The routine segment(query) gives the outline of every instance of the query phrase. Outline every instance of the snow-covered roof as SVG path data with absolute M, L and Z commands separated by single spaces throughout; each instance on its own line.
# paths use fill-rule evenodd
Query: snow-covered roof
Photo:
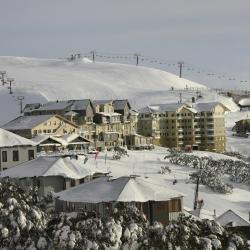
M 65 112 L 65 116 L 74 116 L 78 115 L 78 113 L 74 111 L 70 110 L 72 111 L 70 111 L 66 113 Z
M 78 160 L 66 158 L 56 157 L 41 156 L 35 159 L 18 165 L 14 167 L 8 169 L 1 172 L 0 177 L 21 178 L 26 178 L 52 176 L 61 176 L 66 178 L 79 179 L 83 178 L 87 176 L 92 175 L 97 172 L 94 168 L 90 168 L 85 165 L 83 159 Z
M 250 97 L 248 98 L 242 98 L 241 101 L 240 99 L 238 103 L 239 105 L 244 107 L 245 106 L 250 106 Z
M 31 139 L 29 140 L 32 140 L 36 145 L 43 144 L 43 142 L 44 142 L 49 139 L 50 139 L 56 143 L 63 145 L 66 145 L 67 144 L 62 138 L 50 135 L 40 134 L 38 135 L 37 135 Z
M 10 130 L 18 130 L 27 129 L 31 129 L 40 124 L 46 121 L 55 115 L 36 115 L 34 116 L 20 116 L 13 120 L 2 126 L 3 129 Z
M 137 202 L 146 202 L 150 200 L 155 201 L 164 201 L 169 200 L 175 198 L 180 198 L 184 196 L 179 193 L 164 186 L 154 184 L 150 182 L 150 179 L 145 179 L 138 177 L 121 177 L 116 179 L 112 179 L 109 177 L 102 177 L 87 183 L 80 184 L 80 185 L 61 192 L 54 194 L 57 199 L 72 202 L 83 202 L 90 203 L 111 202 L 115 201 L 128 202 L 136 201 Z
M 35 146 L 35 144 L 34 142 L 30 140 L 15 134 L 1 128 L 0 129 L 0 147 L 6 147 L 21 146 L 25 146 L 29 145 L 31 146 Z
M 169 103 L 165 104 L 153 104 L 143 108 L 139 110 L 139 113 L 153 113 L 170 112 L 175 112 L 181 108 L 187 106 L 186 104 L 180 103 Z
M 100 114 L 101 115 L 110 117 L 113 116 L 121 116 L 121 114 L 116 112 L 109 113 L 105 112 L 98 112 L 95 114 Z
M 82 136 L 78 134 L 74 133 L 70 134 L 66 134 L 60 138 L 63 140 L 67 143 L 69 144 L 70 143 L 76 139 L 79 138 L 83 140 L 85 142 L 89 142 L 87 143 L 92 142 L 88 140 Z
M 250 228 L 250 223 L 244 219 L 240 216 L 230 209 L 229 209 L 218 217 L 217 216 L 216 221 L 220 223 L 223 226 L 249 226 Z
M 219 102 L 210 102 L 206 103 L 198 103 L 192 104 L 192 106 L 186 103 L 177 103 L 157 104 L 153 104 L 143 108 L 139 110 L 139 113 L 153 113 L 172 112 L 177 112 L 180 108 L 184 107 L 189 110 L 193 113 L 196 113 L 204 111 L 212 111 L 215 106 L 220 105 L 224 107 L 227 111 L 227 109 L 224 105 Z
M 58 137 L 60 136 L 42 135 L 44 134 L 37 135 L 31 139 L 36 145 L 43 144 L 46 140 L 50 139 L 64 146 L 66 146 L 76 139 L 78 138 L 82 139 L 83 143 L 88 143 L 92 142 L 88 140 L 82 136 L 78 134 L 74 133 L 70 134 L 66 134 L 62 136 Z
M 200 112 L 204 112 L 213 111 L 213 110 L 217 105 L 221 105 L 222 106 L 226 109 L 227 109 L 224 105 L 219 102 L 209 102 L 205 103 L 198 103 L 194 104 L 193 108 L 194 108 Z

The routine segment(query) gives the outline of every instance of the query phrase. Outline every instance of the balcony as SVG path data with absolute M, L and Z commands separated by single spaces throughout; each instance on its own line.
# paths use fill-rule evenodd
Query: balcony
M 210 131 L 214 131 L 214 127 L 207 127 L 207 130 Z

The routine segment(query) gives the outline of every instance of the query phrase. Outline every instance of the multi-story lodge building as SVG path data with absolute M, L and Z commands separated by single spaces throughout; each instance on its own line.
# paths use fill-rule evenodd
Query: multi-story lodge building
M 96 145 L 101 147 L 105 146 L 124 145 L 126 144 L 125 136 L 136 134 L 137 130 L 137 121 L 138 113 L 131 108 L 129 101 L 125 99 L 119 100 L 96 100 L 92 101 L 88 99 L 81 100 L 51 101 L 44 104 L 35 103 L 33 104 L 27 104 L 24 109 L 24 117 L 34 116 L 32 117 L 55 115 L 59 115 L 65 119 L 66 118 L 69 122 L 74 123 L 79 127 L 79 133 L 83 135 L 87 139 L 93 141 Z M 22 118 L 26 120 L 30 118 Z
M 78 131 L 79 127 L 75 124 L 71 122 L 63 117 L 59 115 L 34 115 L 32 116 L 20 116 L 13 120 L 2 126 L 2 128 L 12 132 L 26 138 L 33 138 L 34 136 L 43 134 L 44 135 L 56 135 L 61 136 L 67 134 L 75 133 Z
M 186 146 L 191 146 L 196 149 L 203 150 L 216 151 L 221 152 L 225 150 L 226 141 L 225 130 L 224 113 L 228 110 L 223 104 L 216 102 L 211 103 L 199 103 L 190 105 L 178 103 L 152 105 L 144 108 L 139 111 L 138 124 L 138 133 L 147 136 L 152 136 L 154 140 L 154 144 L 167 147 L 174 147 L 180 149 Z

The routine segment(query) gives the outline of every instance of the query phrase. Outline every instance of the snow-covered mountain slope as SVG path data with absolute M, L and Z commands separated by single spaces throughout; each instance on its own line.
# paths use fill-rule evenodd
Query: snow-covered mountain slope
M 6 70 L 9 77 L 15 78 L 15 84 L 13 87 L 14 95 L 8 95 L 8 91 L 6 86 L 0 86 L 0 125 L 15 117 L 18 113 L 19 109 L 16 99 L 18 95 L 25 96 L 24 103 L 30 103 L 36 101 L 43 102 L 47 100 L 80 99 L 86 98 L 97 99 L 118 99 L 125 98 L 129 99 L 134 108 L 137 108 L 154 103 L 178 102 L 179 98 L 179 89 L 189 88 L 182 95 L 182 101 L 190 101 L 192 97 L 196 95 L 197 88 L 204 90 L 202 95 L 207 97 L 205 101 L 214 101 L 219 96 L 215 93 L 210 93 L 205 86 L 179 77 L 170 73 L 160 70 L 145 67 L 121 64 L 97 62 L 93 63 L 87 59 L 82 59 L 70 62 L 64 59 L 41 59 L 18 57 L 0 57 L 0 70 Z M 175 91 L 168 91 L 173 87 Z

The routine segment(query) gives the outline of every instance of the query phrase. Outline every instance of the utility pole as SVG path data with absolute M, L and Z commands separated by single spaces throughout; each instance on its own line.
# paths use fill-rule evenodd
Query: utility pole
M 3 86 L 5 83 L 5 78 L 4 80 L 6 73 L 6 71 L 0 71 L 1 78 L 2 84 Z
M 18 96 L 17 99 L 19 101 L 20 109 L 20 114 L 24 113 L 23 112 L 23 104 L 24 96 Z
M 14 78 L 7 78 L 7 82 L 9 82 L 9 86 L 10 84 L 9 89 L 10 89 L 9 94 L 13 94 L 12 89 L 12 83 L 14 82 Z
M 178 64 L 180 70 L 179 73 L 179 77 L 182 78 L 182 70 L 184 63 L 184 61 L 179 61 Z
M 140 65 L 139 64 L 139 57 L 142 56 L 138 53 L 135 53 L 134 55 L 136 59 L 136 66 Z
M 180 91 L 179 96 L 180 96 L 179 103 L 182 103 L 182 93 Z
M 95 61 L 95 51 L 92 51 L 90 52 L 92 56 L 92 60 L 94 64 Z
M 199 185 L 200 178 L 198 175 L 197 177 L 196 188 L 195 189 L 194 204 L 194 210 L 196 210 L 197 209 L 198 201 Z

